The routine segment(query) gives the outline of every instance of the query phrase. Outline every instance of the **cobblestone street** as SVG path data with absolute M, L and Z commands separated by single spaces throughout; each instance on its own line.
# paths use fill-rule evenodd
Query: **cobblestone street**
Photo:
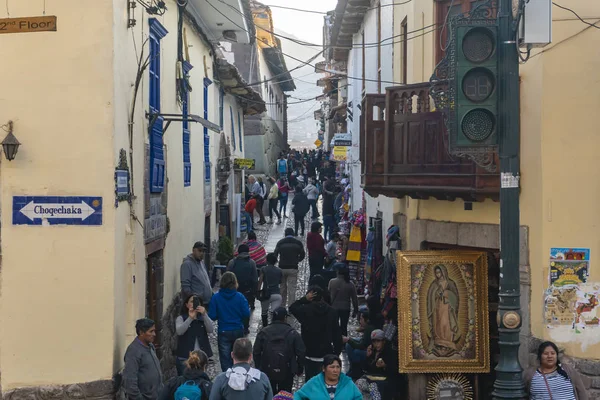
M 282 224 L 278 224 L 255 225 L 255 231 L 258 242 L 263 244 L 267 253 L 273 252 L 278 241 L 284 237 L 284 232 L 287 227 L 294 228 L 294 217 L 292 213 L 288 211 L 288 215 L 282 216 L 283 220 Z M 306 292 L 308 285 L 309 271 L 308 256 L 299 264 L 298 282 L 297 286 L 296 299 L 302 297 Z M 261 303 L 257 300 L 255 303 L 255 309 L 251 314 L 249 338 L 254 342 L 258 331 L 262 328 L 261 315 Z M 211 344 L 213 348 L 214 355 L 207 371 L 208 375 L 213 378 L 221 372 L 217 347 L 217 336 L 215 332 L 210 337 Z M 351 319 L 348 327 L 350 337 L 357 336 L 356 330 L 358 326 L 356 319 Z M 304 384 L 304 376 L 294 378 L 294 390 L 300 387 Z M 300 325 L 292 316 L 287 320 L 300 332 Z M 310 220 L 310 212 L 305 219 L 306 229 L 305 234 L 310 230 L 311 218 Z M 346 355 L 343 351 L 341 355 L 343 363 L 343 367 L 346 372 L 348 368 Z M 306 247 L 306 235 L 297 237 Z

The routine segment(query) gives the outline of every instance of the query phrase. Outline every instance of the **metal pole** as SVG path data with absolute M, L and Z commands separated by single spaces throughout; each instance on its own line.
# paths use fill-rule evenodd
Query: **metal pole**
M 499 148 L 501 179 L 500 202 L 500 226 L 501 250 L 499 304 L 499 336 L 500 358 L 496 370 L 496 377 L 493 394 L 493 399 L 522 399 L 526 398 L 522 376 L 522 369 L 519 362 L 520 330 L 521 325 L 520 294 L 519 253 L 520 212 L 519 207 L 519 179 L 520 165 L 519 156 L 520 150 L 519 63 L 515 41 L 516 37 L 513 25 L 512 0 L 500 0 L 498 14 L 498 31 L 499 123 Z

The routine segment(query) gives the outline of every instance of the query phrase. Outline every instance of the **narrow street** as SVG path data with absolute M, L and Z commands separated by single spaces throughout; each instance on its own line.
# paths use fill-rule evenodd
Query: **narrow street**
M 263 244 L 267 253 L 273 252 L 279 240 L 283 238 L 285 229 L 289 227 L 294 228 L 294 216 L 288 209 L 288 216 L 282 216 L 283 220 L 282 224 L 277 224 L 255 225 L 255 231 L 259 243 Z M 298 281 L 296 299 L 304 296 L 308 287 L 309 265 L 307 256 L 299 265 Z M 254 342 L 258 333 L 262 327 L 261 314 L 261 303 L 257 300 L 255 303 L 255 309 L 251 314 L 249 338 Z M 207 372 L 210 377 L 214 379 L 221 371 L 220 368 L 217 344 L 217 336 L 214 332 L 210 337 L 214 354 Z M 356 319 L 351 319 L 348 327 L 350 336 L 354 337 L 358 335 L 356 331 L 358 325 Z M 304 384 L 304 376 L 294 378 L 294 391 Z M 341 357 L 344 371 L 348 371 L 348 363 L 346 354 L 342 352 Z M 300 332 L 300 325 L 293 317 L 289 317 L 288 322 Z M 305 220 L 306 228 L 306 232 L 310 230 L 311 221 L 309 212 Z M 297 237 L 306 248 L 306 235 Z M 294 196 L 290 195 L 289 206 Z M 320 201 L 319 208 L 321 207 Z

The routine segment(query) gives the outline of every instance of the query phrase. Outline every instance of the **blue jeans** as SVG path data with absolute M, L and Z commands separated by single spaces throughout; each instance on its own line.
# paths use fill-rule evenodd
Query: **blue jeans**
M 236 339 L 244 337 L 244 330 L 237 330 L 235 331 L 224 331 L 218 333 L 218 348 L 221 368 L 224 373 L 226 371 L 233 366 L 233 360 L 231 354 L 234 343 Z
M 185 366 L 184 362 L 188 360 L 187 359 L 179 357 L 176 357 L 176 368 L 178 376 L 183 376 L 183 373 L 186 367 Z
M 309 199 L 308 201 L 309 205 L 312 209 L 312 218 L 315 219 L 319 217 L 319 213 L 317 207 L 317 199 Z
M 285 196 L 282 195 L 280 199 L 279 200 L 279 211 L 283 217 L 285 215 L 287 211 L 288 196 L 287 195 Z
M 324 236 L 323 234 L 325 241 L 331 240 L 330 239 L 333 232 L 334 224 L 334 220 L 332 215 L 324 215 L 323 219 L 324 231 Z M 329 232 L 329 237 L 328 235 Z
M 253 219 L 249 213 L 245 211 L 242 212 L 242 217 L 245 218 L 246 222 L 246 229 L 247 233 L 251 232 L 253 229 Z
M 350 365 L 350 369 L 347 375 L 351 376 L 355 373 L 361 374 L 360 366 L 362 362 L 366 360 L 367 356 L 366 354 L 366 350 L 355 349 L 350 346 L 350 344 L 346 344 L 345 348 L 348 358 Z

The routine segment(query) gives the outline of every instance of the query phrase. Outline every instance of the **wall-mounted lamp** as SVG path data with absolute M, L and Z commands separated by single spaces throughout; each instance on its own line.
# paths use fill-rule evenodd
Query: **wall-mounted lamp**
M 20 143 L 14 135 L 13 132 L 13 121 L 9 121 L 7 125 L 8 125 L 8 134 L 1 143 L 5 156 L 8 161 L 13 161 L 18 151 Z

